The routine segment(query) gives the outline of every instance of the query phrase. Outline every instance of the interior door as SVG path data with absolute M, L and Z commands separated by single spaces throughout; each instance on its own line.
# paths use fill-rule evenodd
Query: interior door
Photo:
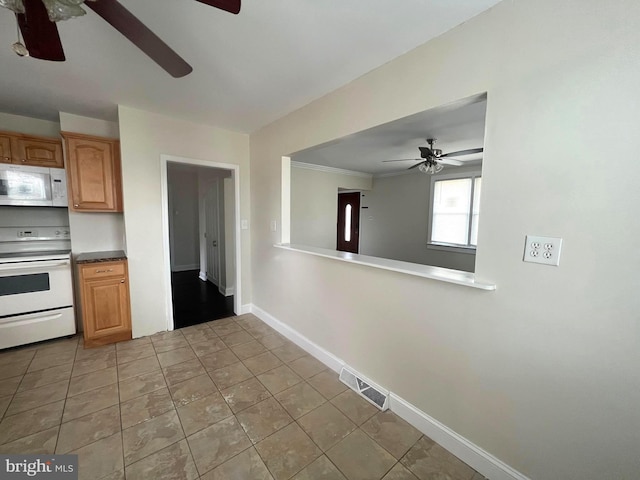
M 338 200 L 337 225 L 337 250 L 354 253 L 358 253 L 359 245 L 359 231 L 360 209 L 360 192 L 352 192 L 350 193 L 338 193 Z
M 211 281 L 214 285 L 219 286 L 220 280 L 220 264 L 219 233 L 218 222 L 219 218 L 218 195 L 218 181 L 216 180 L 207 191 L 205 198 L 205 220 L 206 224 L 205 228 L 207 260 L 207 280 Z

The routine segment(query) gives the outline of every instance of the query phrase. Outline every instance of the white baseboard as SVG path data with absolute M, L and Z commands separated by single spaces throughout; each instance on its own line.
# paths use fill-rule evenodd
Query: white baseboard
M 462 436 L 392 392 L 390 392 L 389 409 L 409 423 L 490 480 L 530 480 L 522 474 Z M 267 324 L 335 371 L 340 372 L 341 368 L 346 365 L 343 361 L 307 338 L 291 327 L 277 319 L 256 305 L 243 305 L 243 313 L 251 312 Z
M 219 293 L 226 297 L 234 295 L 234 287 L 225 287 L 221 285 L 218 288 Z
M 270 326 L 313 356 L 333 370 L 339 373 L 341 369 L 345 364 L 342 360 L 316 344 L 292 328 L 285 324 L 255 305 L 251 305 L 251 312 Z
M 173 272 L 179 272 L 193 270 L 199 270 L 200 265 L 198 264 L 193 264 L 189 265 L 183 265 L 175 266 L 170 270 Z
M 241 315 L 249 313 L 253 312 L 252 311 L 252 305 L 250 304 L 245 304 L 240 306 L 240 311 L 235 313 L 237 314 L 235 315 Z
M 203 281 L 207 281 L 206 272 L 200 271 L 199 274 L 199 279 Z
M 529 480 L 527 477 L 457 433 L 400 397 L 390 392 L 389 406 L 392 411 L 450 452 L 462 460 L 490 480 Z

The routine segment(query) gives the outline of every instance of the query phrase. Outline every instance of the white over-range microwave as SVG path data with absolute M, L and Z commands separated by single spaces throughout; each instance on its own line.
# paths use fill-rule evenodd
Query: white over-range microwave
M 19 206 L 37 206 L 68 207 L 67 196 L 66 177 L 64 169 L 27 166 L 7 164 L 0 164 L 0 205 Z

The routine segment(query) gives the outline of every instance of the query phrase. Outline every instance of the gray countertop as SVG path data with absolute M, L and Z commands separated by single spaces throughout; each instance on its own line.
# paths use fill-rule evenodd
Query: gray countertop
M 113 261 L 126 260 L 126 255 L 124 251 L 120 250 L 116 250 L 113 251 L 86 252 L 78 255 L 75 260 L 77 264 L 106 262 Z

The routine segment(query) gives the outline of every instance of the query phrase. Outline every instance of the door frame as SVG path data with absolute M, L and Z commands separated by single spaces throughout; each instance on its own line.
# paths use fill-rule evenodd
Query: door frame
M 220 179 L 216 177 L 211 183 L 207 184 L 205 193 L 202 198 L 203 203 L 204 221 L 204 235 L 206 240 L 205 245 L 205 279 L 217 287 L 220 292 L 221 288 L 221 270 L 220 241 Z M 211 219 L 214 226 L 215 224 L 216 236 L 215 240 L 217 243 L 215 255 L 209 255 L 209 241 L 212 239 L 208 236 Z M 211 213 L 214 209 L 212 209 L 210 199 L 208 196 L 215 188 L 215 205 L 214 219 L 210 218 Z M 211 272 L 209 268 L 210 264 L 210 260 L 212 257 L 217 259 L 217 271 Z M 214 283 L 212 273 L 215 273 L 215 281 Z M 224 191 L 224 184 L 222 187 Z
M 240 194 L 240 169 L 239 165 L 162 154 L 160 155 L 161 191 L 163 256 L 165 284 L 167 330 L 174 330 L 173 306 L 171 284 L 171 268 L 169 234 L 168 176 L 167 172 L 168 162 L 179 163 L 208 168 L 222 169 L 230 171 L 232 180 L 234 184 L 234 228 L 235 236 L 234 241 L 235 273 L 234 313 L 239 314 L 242 307 L 241 249 Z

